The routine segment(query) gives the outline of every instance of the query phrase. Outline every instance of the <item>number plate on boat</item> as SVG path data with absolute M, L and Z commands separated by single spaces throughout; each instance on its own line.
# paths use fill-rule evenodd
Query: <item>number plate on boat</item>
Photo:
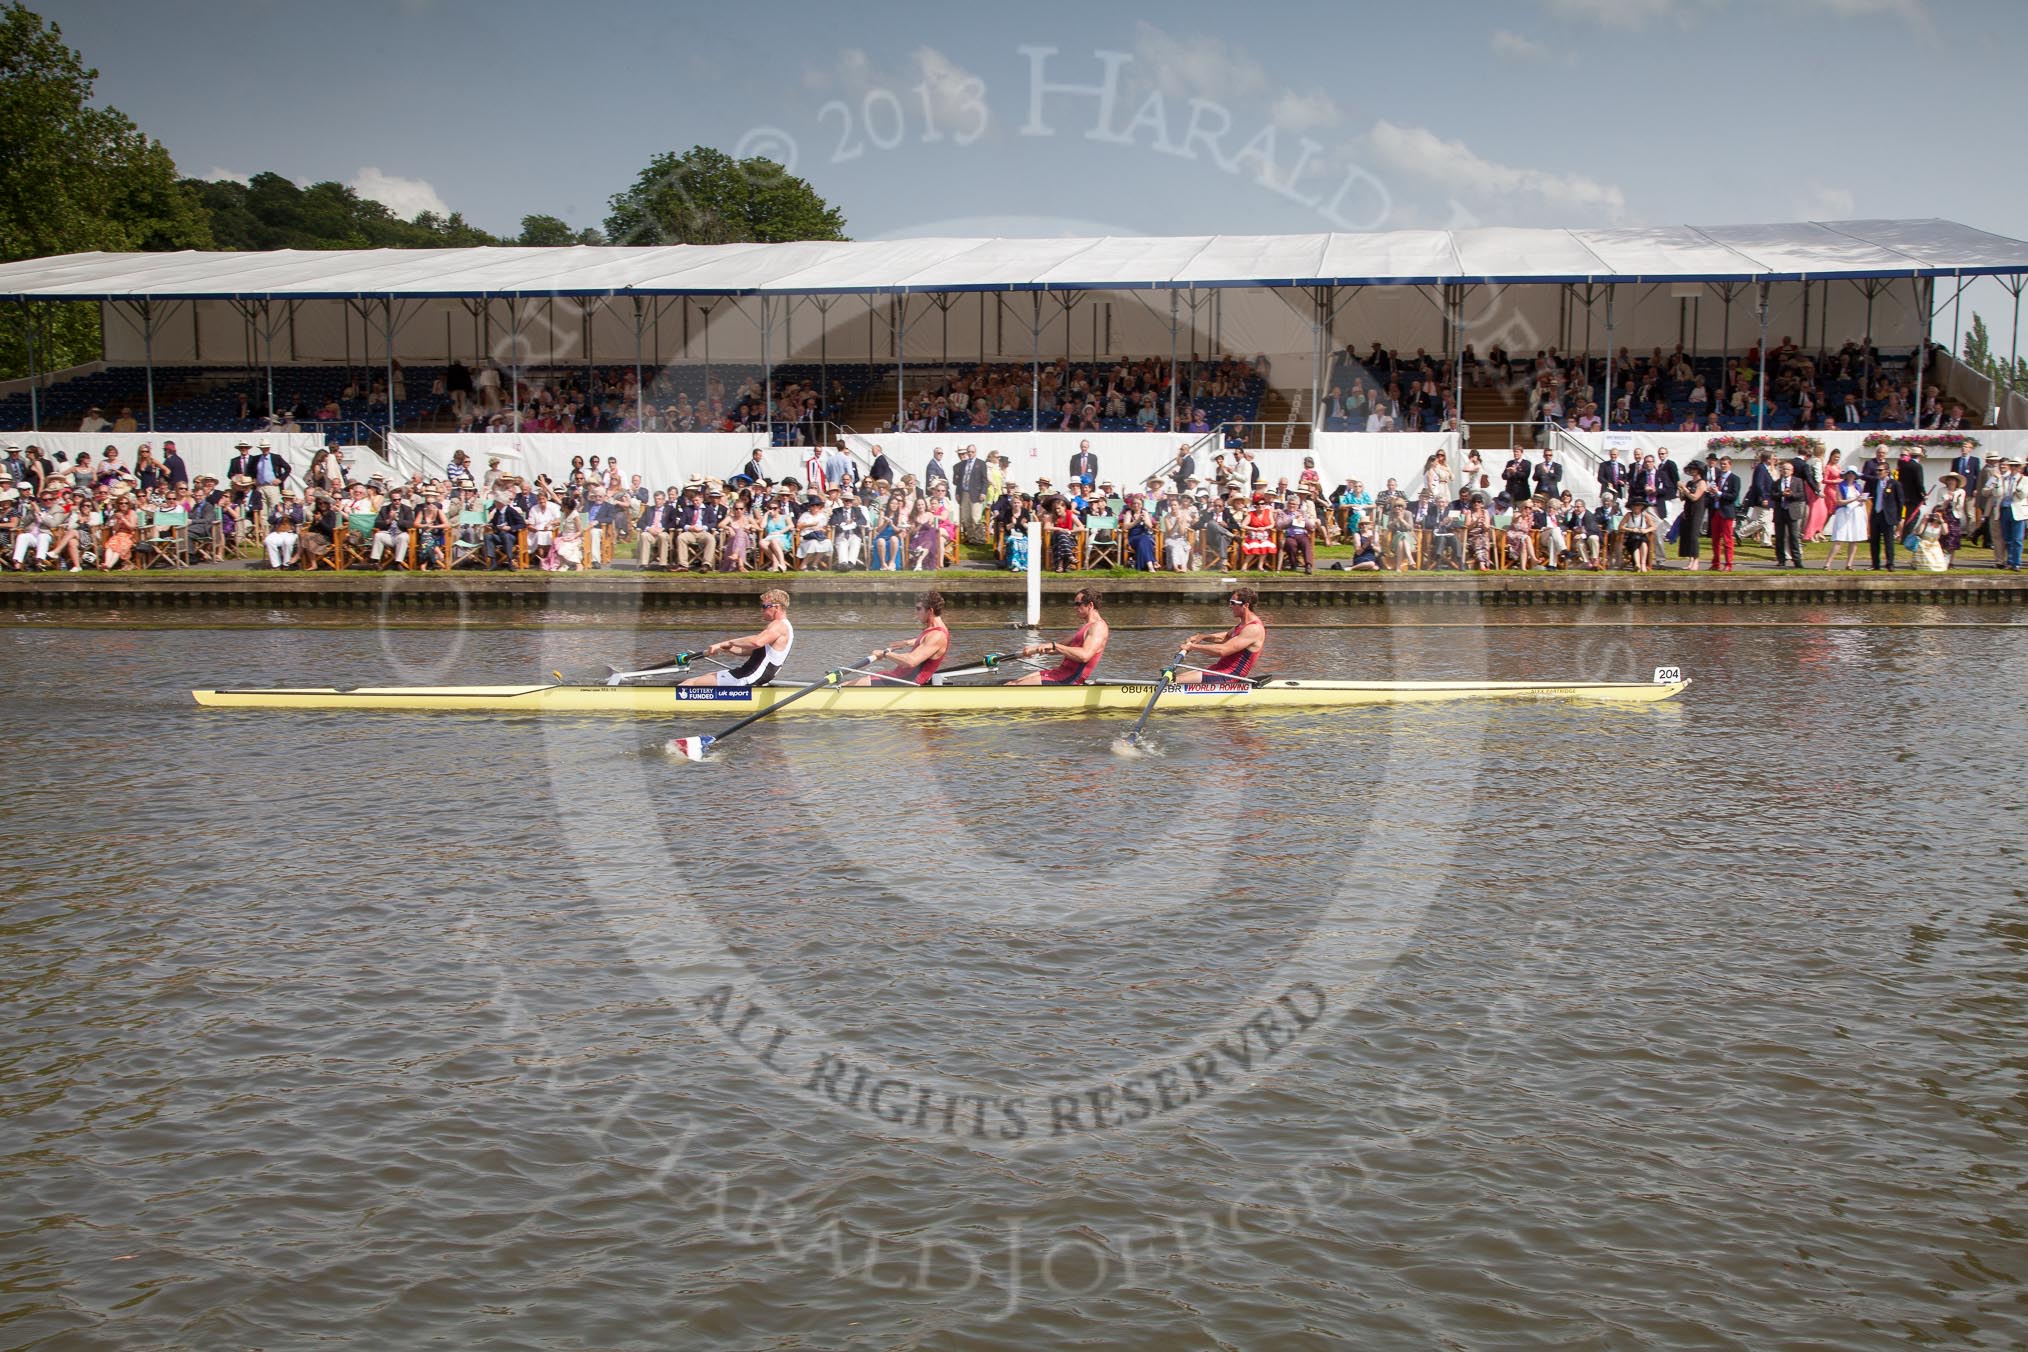
M 1662 666 L 1654 669 L 1653 678 L 1653 684 L 1672 684 L 1682 681 L 1680 668 L 1675 666 Z

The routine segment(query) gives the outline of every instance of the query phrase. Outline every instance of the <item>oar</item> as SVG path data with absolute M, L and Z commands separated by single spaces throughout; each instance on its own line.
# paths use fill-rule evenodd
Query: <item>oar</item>
M 780 711 L 809 694 L 837 687 L 846 669 L 839 669 L 825 673 L 821 679 L 736 722 L 719 734 L 671 739 L 666 745 L 669 751 L 680 754 L 693 761 L 702 761 L 710 747 L 741 730 Z
M 552 676 L 559 682 L 565 684 L 612 684 L 613 678 L 646 675 L 669 670 L 686 671 L 693 660 L 706 657 L 702 651 L 687 651 L 677 653 L 635 669 L 623 671 L 608 664 L 599 672 L 568 676 L 560 670 L 552 670 Z
M 1157 702 L 1170 686 L 1176 674 L 1176 667 L 1188 653 L 1188 647 L 1180 647 L 1171 665 L 1162 670 L 1153 693 L 1134 726 L 1123 740 L 1126 748 L 1136 748 L 1139 736 Z
M 989 653 L 964 666 L 937 672 L 934 681 L 939 682 L 951 677 L 983 674 L 997 670 L 1005 655 L 994 653 Z

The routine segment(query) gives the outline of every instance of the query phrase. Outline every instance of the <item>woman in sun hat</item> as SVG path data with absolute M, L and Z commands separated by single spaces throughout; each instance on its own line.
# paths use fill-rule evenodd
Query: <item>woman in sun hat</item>
M 111 571 L 123 562 L 131 564 L 133 552 L 139 538 L 139 516 L 135 499 L 130 495 L 121 495 L 115 502 L 111 523 L 102 551 L 100 571 Z

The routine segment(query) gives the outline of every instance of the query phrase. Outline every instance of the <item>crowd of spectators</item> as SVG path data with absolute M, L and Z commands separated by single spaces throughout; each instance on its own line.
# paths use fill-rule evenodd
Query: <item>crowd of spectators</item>
M 270 567 L 313 566 L 338 553 L 344 565 L 587 568 L 629 551 L 642 567 L 739 572 L 803 569 L 935 570 L 968 559 L 1025 568 L 1030 524 L 1038 524 L 1051 570 L 1112 566 L 1145 571 L 1315 569 L 1319 547 L 1345 546 L 1337 566 L 1359 569 L 1656 568 L 1672 552 L 1684 567 L 1732 568 L 1739 539 L 1773 545 L 1777 566 L 1801 567 L 1804 542 L 1832 541 L 1828 566 L 1854 567 L 1862 543 L 1874 568 L 1896 568 L 1897 550 L 1915 554 L 1910 566 L 1944 570 L 1968 539 L 1993 547 L 1996 567 L 2018 567 L 2028 490 L 2018 461 L 1978 459 L 1971 439 L 1943 434 L 1931 443 L 1960 451 L 1934 485 L 1926 480 L 1921 444 L 1888 437 L 1849 464 L 1808 436 L 1780 438 L 1776 447 L 1719 438 L 1702 459 L 1606 450 L 1593 499 L 1579 495 L 1553 448 L 1493 457 L 1468 449 L 1456 467 L 1438 450 L 1406 488 L 1391 478 L 1375 493 L 1352 477 L 1331 486 L 1310 456 L 1294 479 L 1267 480 L 1250 451 L 1220 452 L 1201 473 L 1186 443 L 1166 473 L 1133 485 L 1102 478 L 1087 443 L 1058 478 L 1019 483 L 1006 456 L 936 449 L 918 472 L 898 465 L 878 447 L 864 466 L 835 446 L 811 450 L 800 475 L 769 477 L 757 452 L 732 473 L 657 487 L 612 457 L 578 456 L 555 474 L 517 475 L 491 456 L 483 473 L 459 450 L 439 477 L 355 477 L 340 448 L 322 450 L 300 474 L 266 446 L 243 446 L 225 478 L 189 475 L 172 442 L 142 447 L 129 465 L 115 446 L 71 460 L 10 444 L 0 460 L 0 523 L 11 566 L 120 567 L 146 563 L 151 525 L 163 516 L 214 546 L 192 555 L 223 559 L 231 545 L 257 546 Z
M 1250 362 L 1234 358 L 1178 362 L 1174 374 L 1175 412 L 1171 417 L 1172 368 L 1167 358 L 1124 359 L 1110 365 L 1056 360 L 1037 367 L 1024 363 L 983 364 L 941 372 L 917 384 L 882 433 L 1021 430 L 1120 432 L 1209 433 L 1216 425 L 1253 421 L 1271 373 L 1268 358 L 1258 355 Z
M 1878 348 L 1850 340 L 1834 351 L 1808 352 L 1787 336 L 1768 350 L 1765 405 L 1761 397 L 1761 354 L 1757 344 L 1734 356 L 1692 355 L 1682 344 L 1637 355 L 1623 345 L 1612 355 L 1565 354 L 1552 346 L 1525 357 L 1495 346 L 1482 356 L 1468 343 L 1455 366 L 1447 356 L 1418 349 L 1410 356 L 1375 343 L 1363 355 L 1350 345 L 1333 359 L 1321 413 L 1324 428 L 1335 431 L 1459 431 L 1458 376 L 1466 389 L 1496 386 L 1526 391 L 1528 422 L 1553 422 L 1590 432 L 1607 425 L 1601 392 L 1613 382 L 1610 427 L 1626 430 L 1732 432 L 1748 429 L 1822 431 L 1910 427 L 1915 407 L 1916 372 L 1910 357 L 1884 358 Z M 1963 404 L 1942 394 L 1939 384 L 1924 379 L 1919 427 L 1950 431 L 1976 420 Z M 1929 366 L 1945 352 L 1934 346 Z

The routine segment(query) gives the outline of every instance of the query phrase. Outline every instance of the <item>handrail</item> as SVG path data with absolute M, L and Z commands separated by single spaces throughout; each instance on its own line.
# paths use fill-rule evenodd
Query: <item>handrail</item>
M 1172 477 L 1173 471 L 1180 467 L 1182 454 L 1189 454 L 1195 461 L 1208 443 L 1216 442 L 1219 449 L 1223 449 L 1225 428 L 1233 426 L 1244 426 L 1248 424 L 1227 422 L 1219 424 L 1209 432 L 1198 435 L 1198 439 L 1188 444 L 1180 454 L 1172 456 L 1148 477 L 1165 479 Z
M 1551 419 L 1544 419 L 1543 425 L 1561 450 L 1574 461 L 1585 464 L 1595 475 L 1602 459 L 1600 455 L 1561 424 Z

